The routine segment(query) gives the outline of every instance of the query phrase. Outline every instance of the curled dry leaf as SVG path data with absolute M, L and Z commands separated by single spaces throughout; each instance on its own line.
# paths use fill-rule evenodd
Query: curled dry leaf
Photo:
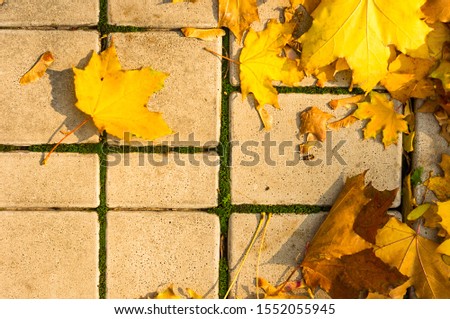
M 420 8 L 424 14 L 426 18 L 426 22 L 433 23 L 437 21 L 446 22 L 450 22 L 450 6 L 448 0 L 427 0 L 427 2 Z
M 166 78 L 168 74 L 154 70 L 149 67 L 142 68 L 138 70 L 122 70 L 114 45 L 112 45 L 100 54 L 94 52 L 88 64 L 84 70 L 73 67 L 74 75 L 75 91 L 77 99 L 76 107 L 92 117 L 94 123 L 101 133 L 104 129 L 110 134 L 122 139 L 130 133 L 148 140 L 152 140 L 173 133 L 159 112 L 151 112 L 145 107 L 151 95 L 157 91 L 162 89 Z
M 227 33 L 222 29 L 218 28 L 214 29 L 201 29 L 186 27 L 187 28 L 182 28 L 181 30 L 185 37 L 189 37 L 196 38 L 206 41 L 213 41 L 220 37 L 222 37 Z
M 450 155 L 442 154 L 442 159 L 440 163 L 440 167 L 441 167 L 444 173 L 443 177 L 439 176 L 431 177 L 426 181 L 425 181 L 424 185 L 433 192 L 440 201 L 447 201 L 450 197 Z
M 45 73 L 50 65 L 53 63 L 54 59 L 53 55 L 49 50 L 41 55 L 37 62 L 33 65 L 31 69 L 24 74 L 20 79 L 20 84 L 23 85 L 33 82 L 41 78 Z
M 334 109 L 338 108 L 339 107 L 345 107 L 349 108 L 358 103 L 364 101 L 365 97 L 365 95 L 356 95 L 349 97 L 340 99 L 336 99 L 332 100 L 328 103 L 331 108 Z
M 394 103 L 386 97 L 386 95 L 372 91 L 370 94 L 370 102 L 366 102 L 358 103 L 358 109 L 352 114 L 360 120 L 366 119 L 370 120 L 363 130 L 365 139 L 376 138 L 377 134 L 381 132 L 383 136 L 382 141 L 385 147 L 387 147 L 392 144 L 397 144 L 398 136 L 398 132 L 408 132 L 408 127 L 407 123 L 404 119 L 405 116 L 397 113 L 394 109 Z
M 411 228 L 392 217 L 387 224 L 377 232 L 375 253 L 377 257 L 393 267 L 395 267 L 404 275 L 410 277 L 407 282 L 391 291 L 391 297 L 398 298 L 402 298 L 409 286 L 414 286 L 415 292 L 419 298 L 450 298 L 450 266 L 444 263 L 440 254 L 436 250 L 439 244 L 435 242 L 420 236 Z
M 259 21 L 259 18 L 257 4 L 257 0 L 219 0 L 219 20 L 218 27 L 226 27 L 230 29 L 233 33 L 240 43 L 243 34 L 250 26 L 252 22 Z
M 423 45 L 426 35 L 432 30 L 421 19 L 419 12 L 423 1 L 419 0 L 406 1 L 372 0 L 322 0 L 312 14 L 314 19 L 312 26 L 299 40 L 303 44 L 302 63 L 308 73 L 312 74 L 315 70 L 328 65 L 338 58 L 345 58 L 348 64 L 353 71 L 353 83 L 359 85 L 367 92 L 373 89 L 386 74 L 390 53 L 388 45 L 393 44 L 400 51 L 407 54 L 411 53 Z M 415 57 L 427 58 L 427 56 L 416 56 Z
M 327 125 L 328 120 L 329 120 L 335 116 L 328 113 L 322 111 L 314 106 L 301 113 L 300 118 L 301 122 L 300 127 L 300 134 L 305 134 L 310 133 L 314 135 L 319 141 L 324 141 L 326 137 Z

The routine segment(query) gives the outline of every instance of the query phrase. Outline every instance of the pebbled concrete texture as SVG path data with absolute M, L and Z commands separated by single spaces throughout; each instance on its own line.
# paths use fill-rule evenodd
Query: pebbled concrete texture
M 204 50 L 205 46 L 214 52 L 221 52 L 221 38 L 211 43 L 184 37 L 180 32 L 164 31 L 151 31 L 149 32 L 119 34 L 115 33 L 111 36 L 117 49 L 118 55 L 124 69 L 131 69 L 149 66 L 156 70 L 169 74 L 162 89 L 151 97 L 147 107 L 152 111 L 162 112 L 165 120 L 175 133 L 174 135 L 162 138 L 156 141 L 155 144 L 166 143 L 172 146 L 186 146 L 205 147 L 218 144 L 220 133 L 221 94 L 221 69 L 220 60 L 212 54 Z M 135 138 L 131 145 L 140 146 L 147 146 L 149 142 Z M 109 141 L 116 144 L 121 142 L 114 138 L 110 138 Z
M 111 24 L 122 25 L 132 25 L 144 27 L 161 28 L 165 29 L 187 27 L 206 28 L 217 27 L 218 0 L 199 0 L 174 3 L 170 0 L 108 0 L 108 18 Z
M 433 176 L 438 175 L 443 176 L 443 172 L 439 165 L 442 159 L 442 154 L 446 154 L 450 155 L 450 147 L 445 139 L 439 135 L 440 127 L 437 121 L 432 113 L 426 113 L 416 112 L 416 133 L 414 142 L 413 163 L 413 169 L 423 168 L 423 172 L 421 176 L 422 183 L 429 178 L 431 172 Z M 417 203 L 437 201 L 437 199 L 432 191 L 428 191 L 424 185 L 420 184 L 413 190 Z M 416 100 L 415 107 L 416 111 L 423 103 L 423 100 Z
M 108 213 L 107 246 L 107 268 L 108 298 L 134 298 L 149 297 L 173 284 L 177 294 L 182 295 L 185 288 L 191 288 L 205 298 L 218 298 L 218 276 L 220 229 L 218 216 L 206 213 L 192 211 L 186 212 L 172 212 L 168 211 L 154 212 L 134 212 L 112 211 Z
M 99 50 L 98 32 L 92 31 L 58 31 L 18 30 L 0 30 L 0 42 L 7 45 L 0 45 L 0 94 L 3 98 L 0 102 L 0 117 L 7 120 L 1 121 L 0 128 L 0 144 L 23 145 L 54 143 L 58 142 L 63 136 L 59 131 L 70 131 L 83 121 L 87 116 L 75 107 L 76 98 L 73 82 L 72 66 L 84 67 L 90 57 L 90 52 Z M 45 51 L 52 51 L 55 60 L 42 78 L 35 82 L 25 85 L 20 85 L 19 80 L 34 64 Z M 98 142 L 98 131 L 92 123 L 88 123 L 81 129 L 66 139 L 64 143 Z
M 79 299 L 88 298 L 98 298 L 98 280 L 99 276 L 98 265 L 98 224 L 96 212 L 78 211 L 0 211 L 0 298 L 75 298 Z
M 99 204 L 100 189 L 99 172 L 99 157 L 95 154 L 55 153 L 51 155 L 46 165 L 40 165 L 40 161 L 44 158 L 44 154 L 35 152 L 6 152 L 0 154 L 0 196 L 0 208 L 52 208 L 56 207 L 65 208 L 96 208 Z
M 274 286 L 282 284 L 288 277 L 294 269 L 302 260 L 307 246 L 326 217 L 326 213 L 322 212 L 315 214 L 304 215 L 298 214 L 288 214 L 273 215 L 268 224 L 258 264 L 258 255 L 261 245 L 262 231 L 258 236 L 239 275 L 238 279 L 230 294 L 232 298 L 256 298 L 256 281 L 255 283 L 257 265 L 259 264 L 258 276 L 267 280 Z M 261 218 L 260 214 L 235 213 L 230 216 L 228 236 L 228 257 L 230 281 L 236 277 L 237 270 L 245 252 L 248 248 L 254 233 Z M 315 297 L 322 298 L 326 297 L 326 293 L 322 292 Z M 299 280 L 298 273 L 291 280 Z
M 263 130 L 251 96 L 243 102 L 240 94 L 233 94 L 230 98 L 230 111 L 231 121 L 230 128 L 231 146 L 231 198 L 233 204 L 255 204 L 278 205 L 300 204 L 317 205 L 332 205 L 346 179 L 367 170 L 366 180 L 371 182 L 379 190 L 401 188 L 401 135 L 397 145 L 391 145 L 386 150 L 379 140 L 363 140 L 360 121 L 348 127 L 337 131 L 330 131 L 325 141 L 314 152 L 314 160 L 302 160 L 298 152 L 299 144 L 303 142 L 303 137 L 299 139 L 300 113 L 313 106 L 335 115 L 337 119 L 345 115 L 347 110 L 343 108 L 333 111 L 326 105 L 331 99 L 346 97 L 326 94 L 315 95 L 311 94 L 279 94 L 279 101 L 284 110 L 268 108 L 268 112 L 273 116 L 273 128 L 269 133 Z M 400 191 L 397 195 L 392 207 L 400 205 Z
M 216 153 L 206 153 L 186 154 L 178 153 L 160 154 L 138 153 L 115 154 L 108 154 L 107 164 L 106 199 L 108 206 L 114 208 L 148 208 L 152 209 L 159 208 L 204 208 L 217 206 L 219 158 Z
M 98 23 L 99 11 L 99 0 L 6 0 L 2 0 L 0 3 L 0 26 L 5 27 L 48 26 L 83 26 L 94 25 Z

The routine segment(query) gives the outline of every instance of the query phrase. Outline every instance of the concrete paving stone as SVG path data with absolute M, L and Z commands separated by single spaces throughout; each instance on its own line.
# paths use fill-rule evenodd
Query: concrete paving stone
M 305 215 L 299 214 L 276 214 L 272 216 L 267 228 L 259 262 L 259 276 L 267 280 L 274 286 L 281 284 L 286 280 L 292 271 L 303 259 L 307 246 L 326 217 L 327 213 L 321 213 Z M 228 238 L 228 261 L 230 276 L 230 281 L 235 278 L 237 270 L 245 252 L 248 248 L 261 216 L 260 214 L 235 213 L 230 216 Z M 232 298 L 256 298 L 256 269 L 258 262 L 258 255 L 262 237 L 260 233 L 243 266 L 237 281 L 230 294 Z M 325 297 L 326 293 L 320 292 L 317 297 Z M 297 275 L 290 280 L 300 279 Z
M 91 50 L 99 51 L 98 33 L 93 31 L 47 31 L 25 30 L 0 30 L 0 63 L 0 94 L 2 98 L 0 105 L 0 117 L 4 119 L 0 125 L 0 144 L 21 145 L 56 143 L 63 137 L 60 131 L 68 131 L 74 128 L 87 117 L 75 107 L 76 100 L 73 82 L 73 75 L 72 66 L 84 67 L 87 63 Z M 33 65 L 44 52 L 49 50 L 53 53 L 55 60 L 42 79 L 26 85 L 20 85 L 19 80 Z M 81 129 L 66 139 L 64 143 L 98 142 L 98 131 L 92 123 L 88 123 Z
M 273 129 L 269 133 L 263 130 L 251 96 L 243 102 L 241 94 L 234 94 L 230 97 L 231 170 L 231 198 L 233 204 L 266 204 L 270 205 L 285 204 L 332 205 L 347 178 L 361 173 L 367 170 L 366 181 L 371 181 L 378 190 L 401 188 L 401 161 L 402 151 L 400 134 L 398 145 L 391 145 L 385 150 L 380 140 L 364 140 L 361 132 L 362 124 L 358 122 L 346 128 L 336 131 L 328 131 L 326 140 L 313 150 L 314 159 L 304 161 L 298 153 L 299 145 L 304 142 L 304 137 L 299 138 L 300 113 L 310 107 L 315 106 L 336 116 L 336 120 L 342 117 L 349 111 L 343 107 L 333 112 L 326 104 L 333 98 L 343 98 L 343 95 L 279 94 L 279 100 L 282 110 L 268 108 L 268 112 L 273 116 Z M 393 208 L 400 204 L 400 192 L 398 192 Z
M 260 21 L 256 21 L 252 23 L 251 28 L 258 32 L 263 30 L 267 22 L 271 19 L 275 19 L 279 21 L 284 21 L 284 8 L 289 7 L 290 5 L 290 0 L 267 0 L 258 4 L 258 10 Z M 330 87 L 348 87 L 351 82 L 351 71 L 343 71 L 337 73 L 335 77 L 335 81 L 326 83 L 325 86 Z M 230 40 L 230 59 L 239 60 L 240 52 L 243 46 L 243 42 L 245 39 L 245 33 L 241 43 L 240 44 L 232 34 Z M 234 63 L 229 63 L 230 72 L 229 73 L 230 83 L 234 86 L 240 86 L 239 73 L 239 66 Z M 316 80 L 312 75 L 304 78 L 298 86 L 311 86 L 315 84 Z M 281 82 L 273 81 L 274 85 L 281 85 Z
M 443 176 L 443 172 L 439 165 L 442 159 L 442 154 L 446 154 L 450 155 L 450 148 L 447 142 L 439 133 L 441 129 L 437 121 L 432 113 L 424 113 L 416 112 L 416 124 L 415 126 L 416 132 L 414 144 L 413 161 L 413 169 L 422 168 L 423 170 L 421 177 L 422 182 L 428 179 L 432 171 L 432 176 L 437 175 Z M 437 199 L 431 191 L 426 191 L 426 187 L 420 183 L 418 186 L 414 188 L 414 193 L 417 203 L 436 201 Z M 423 100 L 416 100 L 415 107 L 417 109 L 423 104 Z
M 6 152 L 0 154 L 0 196 L 0 208 L 51 208 L 55 207 L 64 208 L 93 208 L 99 205 L 100 184 L 99 179 L 99 157 L 95 154 L 56 153 L 52 154 L 46 165 L 39 165 L 45 154 L 29 152 Z
M 166 154 L 144 153 L 115 153 L 108 155 L 106 189 L 107 206 L 114 208 L 149 208 L 153 209 L 168 208 L 202 208 L 213 207 L 217 205 L 219 158 L 216 153 L 198 153 L 192 154 L 172 153 Z
M 152 32 L 112 34 L 117 49 L 118 55 L 124 69 L 131 69 L 149 66 L 156 70 L 171 74 L 166 80 L 163 89 L 151 97 L 148 106 L 150 110 L 162 112 L 165 120 L 176 134 L 159 139 L 156 143 L 167 143 L 174 146 L 195 146 L 199 147 L 217 145 L 219 140 L 220 132 L 221 97 L 221 64 L 218 58 L 204 50 L 204 46 L 216 52 L 221 52 L 221 38 L 211 43 L 191 38 L 185 38 L 180 32 L 164 31 L 152 31 Z M 134 139 L 132 144 L 140 146 L 148 145 L 150 142 Z M 118 139 L 113 138 L 110 142 L 118 144 Z
M 161 28 L 165 29 L 187 27 L 206 28 L 217 27 L 218 0 L 199 0 L 188 2 L 172 3 L 172 0 L 108 0 L 108 19 L 111 24 L 120 25 L 131 25 L 144 27 Z
M 95 25 L 98 23 L 99 11 L 99 0 L 6 0 L 2 0 L 0 3 L 0 26 L 13 27 L 42 26 L 78 26 Z
M 130 212 L 110 211 L 108 215 L 107 242 L 107 298 L 132 298 L 149 297 L 173 284 L 177 294 L 181 295 L 186 288 L 190 288 L 206 298 L 218 298 L 219 254 L 220 231 L 219 218 L 215 215 L 195 211 L 183 212 L 164 211 L 158 212 Z
M 98 220 L 96 212 L 66 211 L 1 211 L 0 219 L 0 298 L 98 298 L 98 280 L 99 276 L 98 265 Z

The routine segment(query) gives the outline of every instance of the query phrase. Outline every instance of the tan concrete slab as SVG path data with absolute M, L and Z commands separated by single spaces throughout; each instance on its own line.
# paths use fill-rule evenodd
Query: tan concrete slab
M 107 242 L 107 298 L 136 298 L 153 295 L 157 291 L 165 289 L 169 284 L 173 283 L 177 294 L 186 288 L 190 288 L 206 298 L 218 298 L 218 277 L 220 229 L 218 216 L 201 212 L 126 212 L 110 211 L 108 215 Z
M 2 120 L 0 126 L 0 144 L 27 145 L 36 144 L 55 143 L 63 137 L 60 131 L 68 131 L 74 128 L 87 117 L 74 106 L 76 100 L 73 82 L 73 66 L 85 67 L 92 50 L 99 50 L 98 33 L 93 31 L 53 31 L 19 30 L 0 30 L 0 43 L 5 44 L 0 46 L 0 94 L 2 98 L 0 102 L 0 116 Z M 55 61 L 43 77 L 37 81 L 23 86 L 19 84 L 19 80 L 33 65 L 44 52 L 49 50 L 54 54 Z M 98 142 L 98 131 L 91 122 L 66 139 L 64 143 L 93 142 Z
M 66 208 L 78 208 L 97 207 L 99 203 L 100 186 L 99 177 L 99 157 L 95 154 L 53 153 L 46 165 L 39 165 L 45 154 L 29 152 L 7 152 L 0 154 L 0 196 L 0 208 L 51 208 L 55 207 Z
M 200 208 L 213 207 L 217 205 L 219 158 L 216 153 L 204 154 L 200 153 L 190 154 L 171 153 L 167 154 L 135 153 L 116 153 L 108 155 L 107 161 L 106 197 L 108 206 L 114 208 Z
M 162 112 L 165 120 L 176 134 L 172 136 L 162 138 L 156 142 L 179 146 L 195 146 L 199 147 L 218 144 L 220 133 L 221 89 L 221 67 L 220 60 L 202 48 L 206 47 L 217 52 L 221 52 L 221 38 L 212 43 L 190 38 L 186 38 L 177 32 L 163 31 L 153 31 L 153 32 L 113 34 L 114 42 L 117 48 L 119 58 L 124 69 L 148 66 L 171 75 L 166 79 L 164 88 L 151 97 L 148 106 L 149 110 Z M 147 141 L 135 139 L 133 144 L 141 146 L 149 145 Z M 110 142 L 117 143 L 117 139 L 110 139 Z
M 326 217 L 326 213 L 304 215 L 300 214 L 275 214 L 269 221 L 259 262 L 259 276 L 267 280 L 275 286 L 283 283 L 294 269 L 303 259 L 307 245 L 312 239 L 321 224 Z M 261 216 L 260 214 L 249 214 L 235 213 L 230 216 L 228 238 L 228 260 L 231 280 L 234 279 L 243 256 L 249 245 Z M 256 298 L 256 269 L 258 262 L 258 254 L 261 243 L 262 233 L 260 233 L 243 266 L 235 286 L 231 290 L 231 298 Z M 326 297 L 322 293 L 316 297 Z M 292 280 L 300 279 L 297 275 Z
M 0 298 L 98 298 L 98 227 L 97 216 L 96 212 L 58 211 L 2 211 L 0 215 Z
M 0 26 L 55 26 L 67 26 L 94 25 L 98 23 L 99 11 L 99 0 L 6 0 L 2 0 L 0 3 Z
M 363 140 L 360 121 L 347 128 L 330 132 L 325 142 L 313 152 L 315 158 L 311 160 L 302 160 L 298 152 L 300 143 L 304 142 L 303 137 L 299 140 L 300 113 L 310 107 L 315 106 L 340 118 L 346 114 L 347 110 L 343 108 L 333 111 L 326 105 L 332 98 L 343 98 L 344 96 L 301 94 L 279 94 L 279 101 L 283 109 L 279 110 L 268 108 L 268 112 L 273 116 L 273 129 L 269 133 L 263 130 L 251 96 L 244 102 L 240 94 L 233 94 L 230 98 L 230 109 L 231 119 L 230 130 L 232 147 L 231 154 L 231 198 L 233 204 L 295 204 L 332 205 L 347 178 L 369 170 L 366 176 L 366 181 L 372 181 L 374 186 L 379 190 L 399 188 L 401 184 L 401 136 L 398 146 L 392 145 L 385 149 L 380 141 L 370 140 Z M 393 207 L 400 205 L 400 191 L 393 205 Z
M 290 6 L 290 0 L 267 0 L 258 4 L 258 10 L 260 21 L 255 21 L 250 27 L 256 31 L 261 31 L 264 29 L 266 24 L 271 18 L 280 21 L 284 21 L 283 9 Z M 331 87 L 348 87 L 351 82 L 351 72 L 347 71 L 339 72 L 335 75 L 336 81 L 328 82 L 324 86 Z M 243 42 L 245 39 L 245 34 L 240 44 L 233 35 L 230 36 L 230 57 L 235 60 L 239 60 L 240 52 L 243 46 Z M 234 63 L 229 63 L 230 72 L 229 75 L 230 83 L 234 86 L 240 86 L 239 73 L 239 66 Z M 310 86 L 315 85 L 316 79 L 312 76 L 307 76 L 298 86 Z M 281 83 L 274 81 L 274 85 L 281 85 Z
M 191 2 L 172 3 L 172 0 L 148 0 L 144 1 L 140 0 L 108 0 L 108 15 L 109 23 L 119 25 L 130 25 L 157 28 L 163 28 L 167 29 L 171 28 L 192 27 L 202 28 L 217 27 L 218 0 L 198 0 Z
M 446 154 L 450 155 L 450 147 L 444 138 L 439 134 L 440 130 L 440 126 L 432 113 L 424 113 L 416 112 L 416 132 L 414 144 L 413 161 L 413 169 L 422 168 L 423 172 L 421 179 L 423 183 L 429 176 L 430 172 L 433 172 L 433 174 L 442 176 L 443 172 L 439 165 L 442 159 L 442 154 Z M 421 184 L 414 188 L 414 195 L 418 204 L 424 202 L 429 202 L 437 200 L 434 194 L 430 191 L 426 191 L 426 187 Z M 423 104 L 423 100 L 416 100 L 416 110 Z

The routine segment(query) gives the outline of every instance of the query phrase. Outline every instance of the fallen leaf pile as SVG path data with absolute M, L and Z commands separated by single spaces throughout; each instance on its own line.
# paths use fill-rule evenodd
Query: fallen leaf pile
M 421 236 L 421 223 L 416 224 L 415 229 L 386 214 L 395 197 L 396 190 L 382 192 L 364 183 L 364 173 L 348 179 L 330 212 L 313 239 L 301 264 L 303 277 L 307 285 L 313 289 L 320 287 L 329 293 L 332 298 L 357 298 L 378 297 L 403 298 L 408 287 L 413 286 L 418 298 L 450 298 L 450 265 L 445 263 L 443 256 L 450 255 L 449 240 L 436 242 Z M 440 214 L 444 215 L 441 224 L 443 229 L 449 229 L 449 218 L 448 202 L 438 204 Z
M 274 84 L 297 86 L 305 74 L 317 77 L 316 85 L 322 86 L 328 81 L 334 81 L 336 73 L 345 70 L 352 70 L 350 89 L 356 84 L 368 94 L 378 85 L 383 85 L 393 98 L 405 104 L 411 98 L 427 98 L 432 106 L 426 109 L 434 113 L 442 128 L 442 135 L 450 143 L 449 95 L 450 85 L 450 31 L 449 26 L 450 16 L 448 0 L 418 0 L 402 1 L 372 0 L 290 0 L 290 7 L 278 8 L 281 13 L 284 9 L 283 22 L 269 21 L 263 31 L 257 32 L 251 28 L 252 22 L 259 21 L 257 1 L 219 0 L 218 27 L 228 27 L 240 44 L 243 37 L 243 47 L 239 59 L 240 80 L 243 99 L 251 92 L 256 99 L 256 107 L 266 131 L 272 128 L 272 117 L 264 107 L 268 104 L 280 109 Z M 327 129 L 338 129 L 349 125 L 359 119 L 372 119 L 364 132 L 365 137 L 373 137 L 382 130 L 384 145 L 396 144 L 398 133 L 409 132 L 400 116 L 389 111 L 391 106 L 377 109 L 377 105 L 387 105 L 391 103 L 373 97 L 367 104 L 361 105 L 355 115 L 332 125 L 328 123 Z M 306 123 L 309 127 L 316 123 L 322 126 L 314 131 L 323 131 L 323 121 L 310 117 L 313 123 Z M 303 132 L 311 128 L 301 128 Z M 390 115 L 384 120 L 387 111 Z

